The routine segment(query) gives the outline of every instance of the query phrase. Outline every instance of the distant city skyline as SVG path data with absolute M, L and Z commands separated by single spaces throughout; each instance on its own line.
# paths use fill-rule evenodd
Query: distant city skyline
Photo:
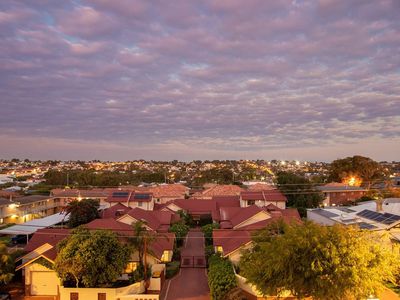
M 72 160 L 99 160 L 122 161 L 139 159 L 160 160 L 266 159 L 324 161 L 355 155 L 367 156 L 378 161 L 399 160 L 400 132 L 400 2 L 392 0 L 372 1 L 293 0 L 271 1 L 255 0 L 185 1 L 106 1 L 102 0 L 22 2 L 3 0 L 0 6 L 0 158 L 9 159 L 14 158 Z

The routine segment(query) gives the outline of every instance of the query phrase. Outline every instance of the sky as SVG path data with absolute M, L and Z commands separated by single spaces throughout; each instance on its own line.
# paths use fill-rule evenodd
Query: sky
M 368 156 L 376 160 L 400 160 L 400 0 L 320 0 L 316 1 L 214 0 L 176 0 L 172 1 L 136 0 L 51 0 L 19 1 L 1 0 L 0 6 L 0 158 L 115 160 L 152 159 L 158 160 L 227 159 L 290 159 L 328 161 L 357 154 Z

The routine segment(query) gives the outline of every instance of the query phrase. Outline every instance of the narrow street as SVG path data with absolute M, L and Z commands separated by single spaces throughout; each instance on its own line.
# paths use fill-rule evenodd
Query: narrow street
M 210 300 L 209 289 L 207 281 L 206 268 L 200 267 L 201 263 L 197 267 L 193 266 L 181 268 L 179 274 L 168 282 L 165 290 L 162 296 L 161 300 L 178 300 L 182 299 L 201 300 Z M 187 240 L 181 253 L 181 257 L 196 257 L 195 261 L 192 265 L 196 265 L 196 262 L 203 259 L 205 263 L 204 252 L 204 237 L 203 232 L 192 230 L 188 233 Z

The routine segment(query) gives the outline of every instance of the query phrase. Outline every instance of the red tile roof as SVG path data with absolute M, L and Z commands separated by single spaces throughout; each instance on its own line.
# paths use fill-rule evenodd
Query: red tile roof
M 247 243 L 251 242 L 251 231 L 247 230 L 232 230 L 218 229 L 213 231 L 213 246 L 222 246 L 224 255 L 227 255 L 232 252 L 238 249 Z
M 262 200 L 267 201 L 282 202 L 286 202 L 287 200 L 286 196 L 283 195 L 279 190 L 275 189 L 273 190 L 253 191 L 246 191 L 241 193 L 240 195 L 242 200 Z
M 84 225 L 83 226 L 88 229 L 93 230 L 103 230 L 107 229 L 119 234 L 121 236 L 127 236 L 127 235 L 131 236 L 133 235 L 133 231 L 132 226 L 121 222 L 119 222 L 112 218 L 108 218 L 110 219 L 96 219 Z
M 46 243 L 47 243 L 54 246 L 60 241 L 65 238 L 70 234 L 70 230 L 68 229 L 43 228 L 45 229 L 40 229 L 35 232 L 24 249 L 25 251 L 29 252 L 34 250 Z
M 248 188 L 249 191 L 256 191 L 271 190 L 276 188 L 272 185 L 268 184 L 256 183 L 258 184 L 250 185 Z
M 230 219 L 231 222 L 233 227 L 234 227 L 242 223 L 251 218 L 257 214 L 263 211 L 265 211 L 264 210 L 255 205 L 252 205 L 245 208 L 241 208 L 241 210 Z
M 215 196 L 232 196 L 239 195 L 243 190 L 242 188 L 236 185 L 215 185 L 201 192 L 200 192 L 193 194 L 194 199 L 195 198 L 211 198 Z
M 117 203 L 111 207 L 107 208 L 102 211 L 101 216 L 103 218 L 118 218 L 125 214 L 133 208 L 127 207 L 121 203 Z
M 164 185 L 160 185 L 148 188 L 150 192 L 152 192 L 154 197 L 157 198 L 183 198 L 187 193 L 189 190 L 189 188 L 181 184 L 168 184 Z
M 135 208 L 127 212 L 127 216 L 128 215 L 132 217 L 136 220 L 141 220 L 145 221 L 148 227 L 155 231 L 168 231 L 169 227 L 171 223 L 172 216 L 174 213 L 166 211 L 150 211 L 144 210 L 140 208 Z

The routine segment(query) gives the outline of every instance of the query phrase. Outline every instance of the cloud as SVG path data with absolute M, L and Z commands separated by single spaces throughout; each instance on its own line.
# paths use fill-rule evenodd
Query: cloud
M 362 149 L 362 145 L 380 145 L 376 150 L 364 150 L 382 159 L 396 159 L 396 153 L 390 149 L 399 136 L 400 94 L 400 22 L 396 15 L 397 1 L 361 2 L 335 1 L 200 1 L 118 1 L 86 0 L 80 2 L 66 1 L 60 6 L 50 1 L 28 2 L 5 1 L 0 4 L 0 37 L 0 74 L 1 108 L 0 129 L 2 140 L 7 142 L 19 137 L 24 139 L 54 141 L 57 153 L 67 156 L 69 151 L 89 154 L 90 144 L 99 156 L 110 158 L 112 154 L 141 157 L 140 151 L 154 157 L 192 158 L 242 157 L 245 152 L 254 157 L 279 154 L 279 150 L 287 149 L 287 155 L 316 153 L 317 148 L 329 159 L 335 156 L 334 149 L 339 153 Z M 66 142 L 69 150 L 62 150 Z

